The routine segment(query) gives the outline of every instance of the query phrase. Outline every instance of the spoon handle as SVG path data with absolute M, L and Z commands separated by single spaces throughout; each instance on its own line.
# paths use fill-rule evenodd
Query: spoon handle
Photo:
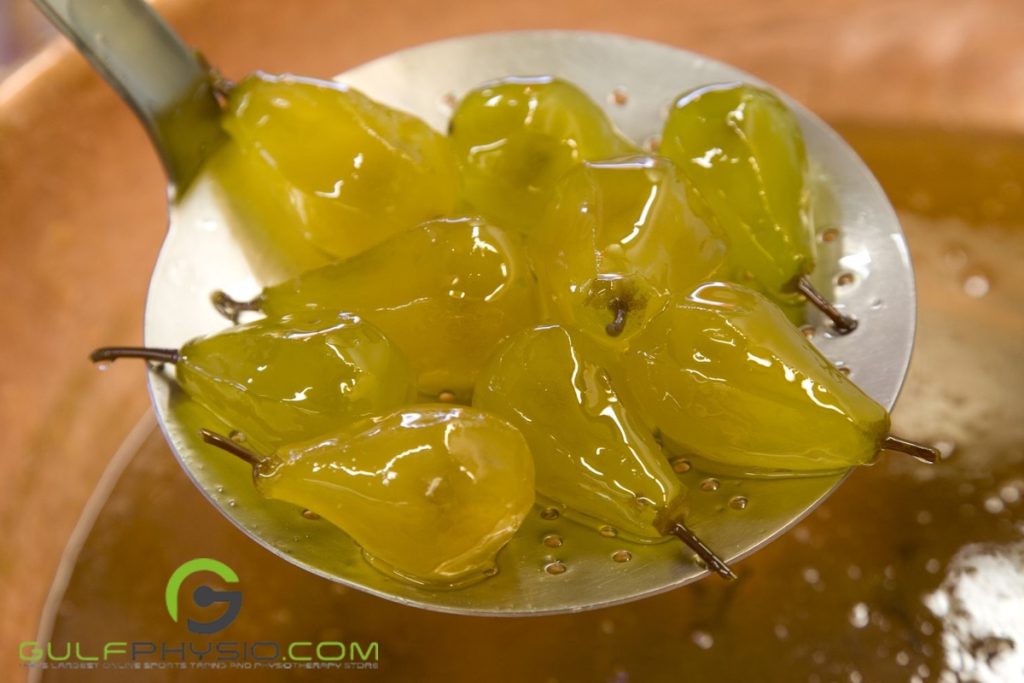
M 163 163 L 171 185 L 172 198 L 183 194 L 200 169 L 204 160 L 223 137 L 219 122 L 219 106 L 213 92 L 209 71 L 163 20 L 142 0 L 33 0 L 44 14 L 78 49 L 131 107 L 145 127 Z

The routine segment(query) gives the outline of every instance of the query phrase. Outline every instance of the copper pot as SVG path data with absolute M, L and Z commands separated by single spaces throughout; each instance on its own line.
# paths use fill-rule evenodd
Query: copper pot
M 1014 0 L 823 2 L 720 0 L 716 3 L 604 3 L 519 1 L 463 3 L 398 1 L 389 3 L 166 0 L 157 7 L 184 36 L 230 77 L 258 68 L 326 76 L 398 48 L 449 36 L 498 30 L 545 27 L 611 31 L 662 41 L 731 62 L 782 88 L 844 132 L 873 166 L 903 214 L 922 289 L 919 350 L 897 418 L 904 432 L 958 446 L 958 454 L 922 484 L 896 463 L 856 476 L 823 511 L 843 523 L 834 533 L 878 563 L 921 523 L 911 493 L 928 509 L 936 479 L 975 487 L 958 505 L 973 505 L 991 524 L 960 522 L 941 546 L 949 556 L 967 541 L 1000 540 L 1023 515 L 1010 493 L 997 513 L 985 508 L 988 495 L 1014 483 L 1008 472 L 1024 459 L 1020 386 L 1024 386 L 1024 277 L 1019 268 L 1024 220 L 1024 50 L 1020 43 L 1024 6 Z M 0 371 L 0 534 L 0 678 L 24 677 L 15 645 L 34 638 L 57 567 L 87 500 L 118 447 L 141 420 L 139 441 L 166 465 L 159 440 L 144 440 L 148 406 L 141 370 L 98 373 L 85 360 L 90 349 L 103 343 L 139 341 L 145 290 L 166 222 L 164 181 L 156 157 L 129 110 L 68 45 L 56 41 L 0 83 L 0 316 L 7 324 Z M 808 561 L 799 538 L 783 540 L 748 563 L 751 577 L 737 592 L 756 601 L 773 577 L 799 575 Z M 613 618 L 628 621 L 689 609 L 696 615 L 721 590 L 701 585 Z M 391 620 L 420 619 L 423 627 L 458 632 L 466 627 L 441 616 L 410 617 L 367 597 L 352 603 Z M 698 652 L 720 628 L 719 643 L 747 631 L 728 617 L 704 615 L 706 626 L 691 624 Z M 543 669 L 568 681 L 589 661 L 585 648 Z M 554 633 L 603 624 L 599 616 L 557 618 L 544 628 Z M 314 594 L 326 588 L 289 567 L 273 574 Z M 818 512 L 805 533 L 828 535 L 831 523 Z M 172 468 L 170 489 L 190 502 L 188 486 Z M 906 590 L 922 590 L 931 584 L 908 572 Z M 537 672 L 525 665 L 508 669 L 510 680 Z M 105 594 L 102 585 L 79 584 L 79 594 Z M 892 525 L 871 542 L 863 539 L 877 524 Z M 229 527 L 213 536 L 242 547 Z M 828 604 L 842 622 L 849 604 Z M 183 510 L 210 524 L 224 524 L 219 518 Z M 977 482 L 979 470 L 994 480 L 988 489 Z M 138 487 L 157 485 L 139 474 Z M 591 679 L 608 671 L 583 669 Z M 541 648 L 546 637 L 523 642 Z

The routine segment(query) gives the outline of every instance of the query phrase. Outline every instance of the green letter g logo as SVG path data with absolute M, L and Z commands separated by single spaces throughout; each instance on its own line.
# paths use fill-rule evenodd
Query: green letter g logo
M 218 591 L 202 584 L 193 592 L 193 598 L 196 604 L 204 608 L 218 602 L 227 603 L 227 608 L 222 616 L 210 622 L 201 622 L 190 619 L 186 622 L 190 632 L 202 634 L 212 634 L 221 631 L 233 622 L 240 610 L 242 597 L 241 591 Z M 178 593 L 182 583 L 192 574 L 205 571 L 213 573 L 228 583 L 238 583 L 238 576 L 232 569 L 222 562 L 208 558 L 197 558 L 184 563 L 175 570 L 168 581 L 165 591 L 165 601 L 168 612 L 173 621 L 178 622 Z

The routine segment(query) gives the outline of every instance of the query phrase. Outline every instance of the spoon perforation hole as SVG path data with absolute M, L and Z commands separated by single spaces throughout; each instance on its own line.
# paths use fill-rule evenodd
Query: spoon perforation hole
M 612 90 L 609 94 L 607 99 L 610 104 L 621 107 L 625 106 L 629 101 L 629 96 L 627 91 L 625 88 L 620 86 Z

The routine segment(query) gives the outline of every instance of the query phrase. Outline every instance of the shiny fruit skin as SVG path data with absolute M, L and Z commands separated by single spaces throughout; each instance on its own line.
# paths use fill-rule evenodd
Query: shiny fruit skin
M 701 87 L 680 97 L 671 109 L 663 131 L 660 152 L 677 164 L 720 224 L 729 239 L 729 258 L 733 270 L 731 280 L 759 290 L 783 306 L 803 303 L 795 290 L 797 279 L 815 269 L 815 247 L 805 142 L 797 118 L 775 94 L 750 84 L 725 83 Z
M 627 342 L 674 292 L 686 292 L 725 269 L 726 245 L 716 223 L 704 221 L 693 205 L 702 201 L 691 193 L 671 161 L 656 156 L 632 156 L 608 161 L 584 162 L 566 174 L 558 184 L 542 225 L 528 239 L 543 290 L 558 322 L 579 327 L 604 343 L 617 346 Z M 621 329 L 612 329 L 619 307 L 624 308 Z
M 540 303 L 522 237 L 499 229 L 477 218 L 456 218 L 428 222 L 351 259 L 334 263 L 264 290 L 260 308 L 269 315 L 282 315 L 290 311 L 313 309 L 354 312 L 380 328 L 410 360 L 419 377 L 419 394 L 434 397 L 445 391 L 453 392 L 458 400 L 468 402 L 478 372 L 497 344 L 515 331 L 536 324 L 540 318 Z
M 730 283 L 708 283 L 670 303 L 634 340 L 623 360 L 623 374 L 630 394 L 652 427 L 660 430 L 669 451 L 701 459 L 704 470 L 751 476 L 809 476 L 837 472 L 873 461 L 889 429 L 889 414 L 824 357 L 770 300 L 755 291 Z
M 455 208 L 458 184 L 456 162 L 447 139 L 416 117 L 375 102 L 356 90 L 334 82 L 258 73 L 243 79 L 228 92 L 221 124 L 230 138 L 210 164 L 239 217 L 242 234 L 265 280 L 286 277 L 362 251 L 425 220 L 447 215 Z
M 355 316 L 305 311 L 275 319 L 263 319 L 190 341 L 182 347 L 175 371 L 179 384 L 188 395 L 246 436 L 246 442 L 264 450 L 336 429 L 349 422 L 396 408 L 414 399 L 414 376 L 405 358 L 378 329 Z
M 547 76 L 511 77 L 485 84 L 467 94 L 454 112 L 450 128 L 450 137 L 460 165 L 462 201 L 499 226 L 524 232 L 531 232 L 541 217 L 553 186 L 568 169 L 583 160 L 605 158 L 635 153 L 637 148 L 618 132 L 602 109 L 577 87 L 563 80 Z
M 623 404 L 607 370 L 617 362 L 613 354 L 581 333 L 558 325 L 526 330 L 506 342 L 482 374 L 474 395 L 474 405 L 502 416 L 523 433 L 535 458 L 537 494 L 566 508 L 566 515 L 591 527 L 610 525 L 628 539 L 646 542 L 661 541 L 665 522 L 681 512 L 685 490 L 656 442 L 631 409 Z
M 456 588 L 484 578 L 494 566 L 495 556 L 514 534 L 534 503 L 534 473 L 531 455 L 522 434 L 498 417 L 473 408 L 428 404 L 410 406 L 304 443 L 291 444 L 280 449 L 270 463 L 256 470 L 255 483 L 264 496 L 308 508 L 344 530 L 360 545 L 374 566 L 408 581 L 434 588 Z

